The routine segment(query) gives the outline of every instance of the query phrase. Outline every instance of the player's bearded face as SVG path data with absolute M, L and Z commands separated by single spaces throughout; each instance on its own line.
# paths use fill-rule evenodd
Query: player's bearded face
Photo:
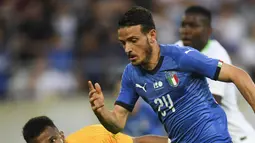
M 152 48 L 150 44 L 149 43 L 147 35 L 141 32 L 141 26 L 139 25 L 135 26 L 133 26 L 121 28 L 118 31 L 118 37 L 130 61 L 133 65 L 139 65 L 146 64 L 150 61 L 152 53 Z

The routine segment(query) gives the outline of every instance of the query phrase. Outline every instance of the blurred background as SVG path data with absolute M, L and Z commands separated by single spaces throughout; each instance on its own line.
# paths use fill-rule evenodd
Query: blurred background
M 153 14 L 156 25 L 160 43 L 173 43 L 178 40 L 178 29 L 181 17 L 186 7 L 197 4 L 207 7 L 213 12 L 213 25 L 214 31 L 213 38 L 217 38 L 230 54 L 234 64 L 243 68 L 255 79 L 255 4 L 255 0 L 143 0 L 0 0 L 0 135 L 1 143 L 24 143 L 21 132 L 24 124 L 29 118 L 40 115 L 47 115 L 55 121 L 58 127 L 66 133 L 66 135 L 86 125 L 99 122 L 91 111 L 89 103 L 87 99 L 87 80 L 100 83 L 105 93 L 108 106 L 112 107 L 118 87 L 118 83 L 124 68 L 128 62 L 127 58 L 117 39 L 117 22 L 120 15 L 134 5 L 139 5 L 151 10 Z M 250 122 L 255 126 L 255 117 L 250 108 L 240 95 L 238 95 L 240 108 Z

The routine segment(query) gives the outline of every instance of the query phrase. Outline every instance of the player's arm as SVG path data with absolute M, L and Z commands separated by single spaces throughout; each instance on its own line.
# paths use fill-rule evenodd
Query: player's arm
M 159 136 L 151 135 L 145 135 L 147 136 L 133 137 L 133 143 L 170 143 L 170 139 L 168 139 L 168 137 Z
M 255 87 L 253 82 L 251 78 L 246 72 L 241 69 L 231 65 L 223 63 L 222 61 L 210 58 L 191 48 L 185 48 L 178 50 L 177 48 L 176 52 L 177 54 L 176 58 L 179 63 L 179 67 L 184 70 L 196 73 L 210 78 L 210 79 L 223 81 L 228 82 L 232 82 L 234 83 L 255 112 Z
M 133 88 L 131 80 L 128 74 L 128 69 L 126 68 L 123 74 L 122 79 L 121 87 L 119 96 L 115 103 L 114 109 L 110 112 L 104 105 L 104 97 L 100 87 L 99 84 L 95 84 L 95 89 L 91 82 L 88 82 L 90 91 L 89 94 L 91 106 L 95 114 L 103 126 L 109 131 L 115 134 L 123 130 L 125 126 L 127 118 L 129 114 L 133 109 L 136 102 L 139 96 L 136 93 L 134 88 Z
M 115 134 L 121 131 L 124 127 L 126 123 L 126 120 L 128 116 L 129 112 L 124 108 L 118 105 L 115 105 L 113 111 L 109 111 L 104 105 L 104 97 L 99 84 L 97 83 L 96 83 L 94 88 L 93 84 L 89 81 L 88 83 L 90 92 L 89 93 L 90 101 L 92 109 L 100 122 L 107 130 Z
M 110 111 L 104 107 L 98 109 L 95 113 L 100 122 L 106 129 L 114 134 L 115 134 L 123 130 L 125 126 L 126 122 L 129 112 L 129 111 L 122 107 L 118 105 L 115 105 L 113 110 L 111 111 Z
M 93 84 L 89 81 L 88 83 L 90 92 L 89 91 L 89 96 L 92 109 L 100 122 L 106 129 L 114 134 L 118 133 L 119 132 L 123 129 L 126 123 L 126 120 L 128 116 L 129 112 L 124 108 L 118 105 L 115 105 L 113 111 L 109 111 L 104 105 L 104 97 L 99 84 L 97 83 L 96 83 L 94 88 Z
M 227 64 L 223 63 L 223 64 L 219 73 L 218 80 L 228 82 L 233 82 L 239 90 L 248 103 L 250 104 L 254 112 L 255 112 L 255 87 L 254 83 L 251 78 L 248 74 L 248 73 L 241 69 L 237 67 Z

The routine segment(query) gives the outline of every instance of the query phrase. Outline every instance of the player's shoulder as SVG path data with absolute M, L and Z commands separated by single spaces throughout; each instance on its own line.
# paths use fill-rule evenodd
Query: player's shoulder
M 134 66 L 130 63 L 126 65 L 125 70 L 129 72 L 132 72 L 130 71 L 134 70 Z
M 223 52 L 227 54 L 227 52 L 225 48 L 216 40 L 212 39 L 214 40 L 210 40 L 210 42 L 209 49 L 213 49 L 215 51 L 219 51 Z
M 67 140 L 68 143 L 78 143 L 85 142 L 102 143 L 100 142 L 110 143 L 116 137 L 118 137 L 117 134 L 115 135 L 106 130 L 101 124 L 94 124 L 96 125 L 92 125 L 86 126 L 83 128 L 75 132 L 68 136 L 66 140 Z
M 80 139 L 80 140 L 87 139 L 87 138 L 96 136 L 107 133 L 108 132 L 102 125 L 98 124 L 96 124 L 92 125 L 86 126 L 75 132 L 71 134 L 67 137 L 67 140 Z
M 161 49 L 161 55 L 168 58 L 172 59 L 172 60 L 176 62 L 174 63 L 178 63 L 183 56 L 187 54 L 191 51 L 197 51 L 197 50 L 191 47 L 185 46 L 181 46 L 174 44 L 162 45 L 162 44 L 160 45 Z
M 180 40 L 176 42 L 173 44 L 180 46 L 184 46 L 182 41 Z
M 227 63 L 231 64 L 231 60 L 229 55 L 226 49 L 216 40 L 210 40 L 210 44 L 207 50 L 206 48 L 204 51 L 201 51 L 208 56 L 212 58 L 216 58 L 221 60 Z
M 182 53 L 184 53 L 189 50 L 195 50 L 194 48 L 186 46 L 182 46 L 175 44 L 160 44 L 161 55 L 166 56 L 171 56 L 173 57 Z
M 132 76 L 134 72 L 135 72 L 137 67 L 132 65 L 130 62 L 129 64 L 127 64 L 124 70 L 124 73 L 122 73 L 126 76 Z
M 105 128 L 100 124 L 92 124 L 94 125 L 90 125 L 83 128 L 84 129 L 88 129 L 86 130 L 93 129 L 100 129 L 105 130 Z
M 84 127 L 77 131 L 73 133 L 73 135 L 78 134 L 80 132 L 86 133 L 87 134 L 94 131 L 99 131 L 104 132 L 107 130 L 100 124 L 92 124 L 94 125 L 89 125 Z

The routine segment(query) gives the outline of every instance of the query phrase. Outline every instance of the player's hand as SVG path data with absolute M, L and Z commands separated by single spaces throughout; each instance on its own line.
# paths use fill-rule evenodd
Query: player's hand
M 95 112 L 99 112 L 102 107 L 104 107 L 104 96 L 101 89 L 100 85 L 97 83 L 96 82 L 95 87 L 90 80 L 89 82 L 88 80 L 89 94 L 89 100 L 93 111 Z

